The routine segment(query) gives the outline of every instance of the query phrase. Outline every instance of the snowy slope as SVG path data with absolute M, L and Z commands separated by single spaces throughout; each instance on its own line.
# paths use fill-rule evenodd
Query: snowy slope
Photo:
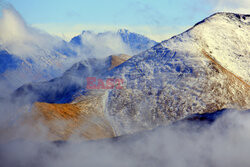
M 230 13 L 217 13 L 199 23 L 189 31 L 171 40 L 163 42 L 163 46 L 177 50 L 182 50 L 183 46 L 178 42 L 175 42 L 181 37 L 187 40 L 191 38 L 196 41 L 198 41 L 197 45 L 199 50 L 203 49 L 212 56 L 210 57 L 214 59 L 219 63 L 225 68 L 233 73 L 237 75 L 249 84 L 250 82 L 250 38 L 249 34 L 250 30 L 250 24 L 249 15 L 242 15 Z
M 247 21 L 250 16 L 227 13 L 217 13 L 199 23 L 189 30 L 168 40 L 163 42 L 148 50 L 140 54 L 133 57 L 107 74 L 110 77 L 122 77 L 125 81 L 126 89 L 122 90 L 113 90 L 106 92 L 106 114 L 111 118 L 117 134 L 131 133 L 139 130 L 146 129 L 165 124 L 185 117 L 191 114 L 196 113 L 213 112 L 228 107 L 250 108 L 250 90 L 249 84 L 250 78 L 249 74 L 250 56 L 249 39 L 250 25 Z
M 134 56 L 125 62 L 100 76 L 104 79 L 107 78 L 122 78 L 124 81 L 124 89 L 98 90 L 93 90 L 88 92 L 82 96 L 79 96 L 71 102 L 71 104 L 80 105 L 83 103 L 90 106 L 99 105 L 103 107 L 94 109 L 93 113 L 103 113 L 105 117 L 109 122 L 117 136 L 125 134 L 132 133 L 147 129 L 150 129 L 177 121 L 197 113 L 211 113 L 226 108 L 250 109 L 249 64 L 249 23 L 249 16 L 229 13 L 217 13 L 204 20 L 185 32 L 176 36 L 157 45 L 146 51 Z M 88 109 L 83 108 L 81 112 L 88 112 Z M 94 97 L 94 101 L 88 100 Z M 56 107 L 55 112 L 60 111 Z M 86 91 L 85 87 L 81 90 Z

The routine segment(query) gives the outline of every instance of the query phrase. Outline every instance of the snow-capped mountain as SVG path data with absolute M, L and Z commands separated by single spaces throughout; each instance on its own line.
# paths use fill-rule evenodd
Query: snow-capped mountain
M 131 33 L 127 30 L 120 30 L 117 32 L 108 32 L 96 34 L 90 31 L 85 31 L 80 35 L 75 37 L 64 48 L 68 48 L 69 53 L 79 55 L 87 55 L 91 58 L 83 58 L 86 59 L 75 64 L 72 68 L 68 70 L 60 77 L 50 80 L 51 76 L 46 79 L 51 81 L 38 82 L 39 79 L 34 80 L 38 83 L 32 83 L 26 84 L 15 91 L 13 95 L 18 97 L 22 96 L 26 96 L 32 97 L 32 101 L 64 103 L 72 100 L 72 95 L 77 91 L 85 86 L 86 86 L 86 77 L 91 76 L 91 77 L 98 76 L 108 71 L 108 69 L 117 66 L 117 63 L 121 62 L 121 63 L 131 57 L 118 54 L 119 59 L 111 56 L 107 58 L 106 54 L 110 54 L 114 55 L 115 52 L 120 53 L 133 53 L 145 50 L 157 43 L 139 34 Z M 114 65 L 110 65 L 111 60 L 118 60 Z M 71 59 L 67 57 L 62 60 L 68 62 Z M 49 72 L 45 70 L 45 75 Z M 57 72 L 55 76 L 60 76 Z M 68 54 L 67 50 L 63 53 Z M 32 71 L 32 67 L 28 69 Z M 77 78 L 75 73 L 78 73 Z M 71 44 L 71 47 L 67 46 Z M 48 60 L 45 57 L 44 60 Z
M 250 67 L 250 38 L 248 38 L 250 29 L 249 15 L 242 15 L 230 13 L 217 13 L 197 24 L 192 28 L 183 33 L 163 42 L 148 50 L 140 54 L 133 57 L 109 73 L 108 76 L 121 77 L 126 81 L 126 89 L 122 90 L 118 90 L 114 89 L 106 92 L 106 109 L 104 112 L 113 118 L 112 123 L 117 127 L 116 132 L 120 134 L 128 133 L 161 125 L 183 118 L 191 114 L 198 113 L 213 112 L 225 108 L 235 107 L 244 108 L 250 108 L 250 86 L 249 88 L 250 75 L 249 71 Z
M 130 32 L 126 29 L 120 29 L 116 32 L 113 32 L 109 31 L 97 34 L 91 31 L 83 31 L 82 34 L 75 37 L 69 42 L 74 45 L 81 46 L 86 52 L 91 53 L 91 48 L 95 45 L 97 41 L 100 41 L 100 45 L 102 45 L 102 50 L 107 50 L 111 49 L 113 50 L 117 50 L 117 53 L 123 53 L 131 55 L 134 55 L 138 53 L 146 50 L 157 44 L 157 42 L 137 33 Z M 110 39 L 116 40 L 115 44 L 114 42 L 110 43 Z M 111 53 L 109 54 L 113 54 L 115 53 Z
M 68 105 L 72 107 L 78 106 L 79 113 L 79 120 L 86 113 L 93 113 L 91 120 L 96 118 L 94 113 L 98 113 L 107 120 L 111 126 L 115 136 L 137 132 L 146 129 L 150 129 L 180 120 L 190 115 L 198 113 L 208 113 L 217 111 L 226 108 L 231 108 L 250 109 L 250 88 L 249 84 L 250 78 L 249 72 L 250 48 L 249 31 L 250 33 L 250 15 L 242 15 L 230 13 L 217 13 L 204 20 L 185 32 L 176 36 L 157 45 L 146 51 L 132 57 L 125 62 L 100 76 L 104 79 L 109 78 L 122 78 L 124 82 L 124 89 L 92 90 L 76 98 Z M 46 104 L 41 103 L 36 104 L 43 110 L 36 109 L 36 113 L 40 113 L 40 117 L 46 117 Z M 55 106 L 49 106 L 48 111 L 58 112 L 61 113 L 60 108 L 66 107 L 59 104 Z M 45 122 L 43 123 L 51 129 L 50 124 Z M 74 126 L 74 131 L 81 127 L 82 126 Z M 57 125 L 53 125 L 56 129 L 60 129 Z M 75 121 L 78 117 L 75 118 L 70 121 Z M 85 86 L 82 90 L 86 91 Z M 52 117 L 56 120 L 56 116 Z

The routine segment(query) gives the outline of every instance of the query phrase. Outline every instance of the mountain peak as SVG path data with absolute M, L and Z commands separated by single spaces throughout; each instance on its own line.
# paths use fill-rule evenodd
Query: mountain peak
M 217 61 L 217 62 L 231 72 L 238 75 L 238 77 L 248 84 L 250 83 L 249 75 L 250 77 L 249 66 L 250 63 L 249 58 L 249 39 L 245 37 L 249 35 L 250 15 L 237 14 L 233 13 L 220 12 L 212 15 L 201 21 L 185 32 L 171 38 L 171 39 L 164 41 L 161 45 L 172 49 L 181 51 L 184 47 L 189 48 L 189 52 L 193 53 L 194 49 L 194 45 L 197 45 L 200 49 L 200 51 L 205 50 L 209 53 L 212 59 Z
M 209 17 L 211 18 L 217 18 L 222 17 L 227 18 L 233 21 L 238 21 L 243 22 L 249 24 L 250 22 L 250 15 L 248 14 L 239 14 L 235 13 L 223 12 L 220 12 L 216 13 L 213 15 Z
M 196 26 L 202 23 L 213 21 L 219 21 L 221 19 L 229 21 L 231 21 L 243 23 L 250 24 L 250 15 L 248 14 L 241 14 L 226 12 L 219 12 L 215 13 L 201 21 L 194 25 Z
M 128 29 L 122 28 L 124 29 L 120 29 L 119 28 L 118 33 L 130 33 Z

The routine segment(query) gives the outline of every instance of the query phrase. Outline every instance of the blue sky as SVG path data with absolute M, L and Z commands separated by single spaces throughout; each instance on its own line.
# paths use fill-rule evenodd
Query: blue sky
M 250 0 L 239 0 L 236 7 L 234 0 L 66 0 L 5 0 L 5 2 L 12 4 L 25 20 L 29 24 L 44 30 L 50 33 L 58 35 L 65 38 L 69 38 L 79 33 L 84 29 L 89 29 L 99 32 L 109 30 L 115 30 L 119 28 L 128 28 L 129 30 L 144 34 L 159 41 L 181 32 L 208 16 L 217 11 L 224 10 L 235 10 L 240 9 Z

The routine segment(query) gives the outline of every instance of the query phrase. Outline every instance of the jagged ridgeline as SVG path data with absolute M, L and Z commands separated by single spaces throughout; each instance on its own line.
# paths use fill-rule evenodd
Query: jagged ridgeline
M 250 80 L 250 74 L 249 70 L 250 60 L 250 16 L 230 13 L 217 13 L 207 18 L 190 29 L 183 33 L 173 37 L 139 54 L 134 56 L 116 67 L 110 68 L 99 77 L 104 78 L 122 78 L 124 81 L 124 89 L 120 90 L 116 89 L 106 90 L 94 90 L 88 91 L 81 95 L 79 92 L 86 91 L 85 87 L 75 93 L 77 97 L 67 104 L 59 104 L 49 105 L 45 103 L 35 103 L 33 112 L 40 116 L 35 118 L 46 118 L 42 121 L 50 130 L 50 134 L 57 138 L 66 139 L 76 132 L 80 136 L 90 138 L 88 128 L 82 128 L 89 120 L 91 125 L 97 119 L 97 134 L 102 133 L 101 137 L 119 136 L 125 134 L 132 133 L 146 129 L 151 129 L 161 125 L 166 125 L 196 113 L 209 113 L 226 108 L 250 109 L 250 90 L 249 86 Z M 64 117 L 61 113 L 71 115 L 72 111 L 64 112 L 66 108 L 74 107 L 78 114 L 73 117 Z M 52 122 L 57 120 L 64 121 L 71 125 L 62 129 Z M 89 119 L 82 119 L 87 114 Z M 91 126 L 91 133 L 96 129 Z M 47 111 L 53 113 L 49 117 Z M 73 123 L 78 120 L 79 122 Z

